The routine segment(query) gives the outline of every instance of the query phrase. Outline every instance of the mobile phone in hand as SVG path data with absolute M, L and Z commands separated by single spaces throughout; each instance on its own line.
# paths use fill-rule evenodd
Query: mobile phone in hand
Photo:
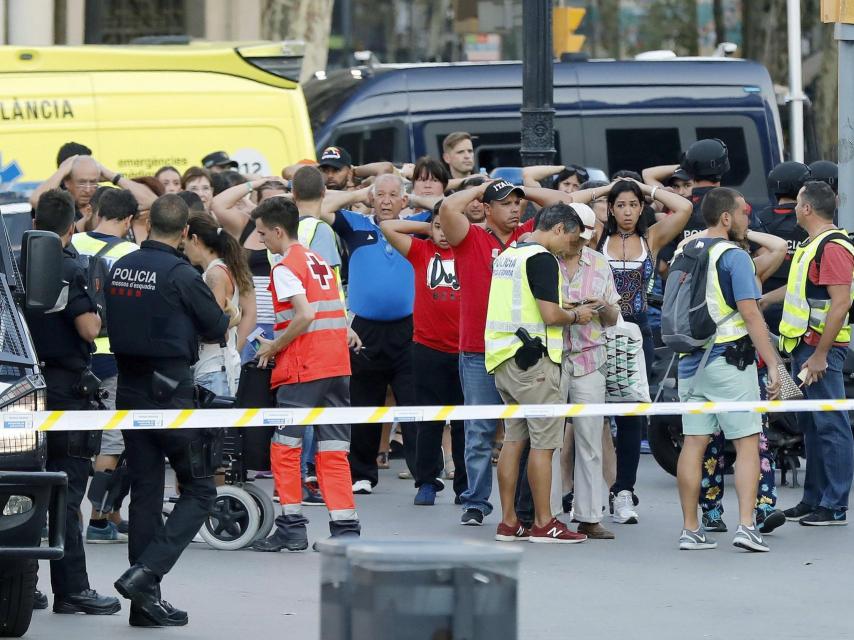
M 260 349 L 261 343 L 259 338 L 264 336 L 264 329 L 260 327 L 256 327 L 247 337 L 247 341 L 253 348 L 256 352 Z

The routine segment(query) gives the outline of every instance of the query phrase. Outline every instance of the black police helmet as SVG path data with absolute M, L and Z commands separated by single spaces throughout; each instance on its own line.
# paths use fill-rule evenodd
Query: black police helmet
M 730 170 L 730 165 L 727 148 L 723 141 L 716 138 L 699 140 L 691 145 L 684 154 L 681 165 L 693 178 L 719 179 Z
M 827 183 L 835 193 L 838 193 L 838 168 L 837 164 L 831 161 L 823 160 L 819 160 L 810 164 L 809 167 L 811 174 L 811 179 Z
M 811 179 L 811 172 L 809 167 L 802 163 L 793 161 L 787 161 L 779 164 L 770 171 L 767 178 L 767 182 L 769 190 L 775 197 L 782 197 L 795 198 L 803 185 Z

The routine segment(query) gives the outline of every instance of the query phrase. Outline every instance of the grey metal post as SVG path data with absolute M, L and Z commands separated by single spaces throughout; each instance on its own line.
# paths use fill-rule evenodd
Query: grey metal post
M 835 38 L 838 42 L 839 53 L 838 66 L 838 159 L 839 181 L 839 224 L 849 231 L 854 231 L 854 71 L 854 25 L 839 23 L 835 27 Z
M 521 111 L 521 154 L 523 166 L 552 164 L 554 160 L 553 57 L 552 48 L 552 0 L 523 0 L 523 103 Z

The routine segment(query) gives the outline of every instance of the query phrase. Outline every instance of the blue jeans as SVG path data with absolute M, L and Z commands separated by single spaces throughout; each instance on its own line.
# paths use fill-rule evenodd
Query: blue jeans
M 301 467 L 301 476 L 303 480 L 310 475 L 308 472 L 308 464 L 315 465 L 316 442 L 313 425 L 305 426 L 303 433 L 303 438 L 300 463 Z
M 468 481 L 468 487 L 461 496 L 463 509 L 476 509 L 489 516 L 493 508 L 489 500 L 492 488 L 492 451 L 496 433 L 497 421 L 487 419 L 465 420 L 465 464 Z M 484 353 L 461 352 L 459 359 L 459 369 L 465 405 L 504 405 L 495 385 L 494 377 L 486 372 Z
M 218 396 L 227 396 L 231 395 L 228 386 L 228 381 L 226 372 L 222 371 L 217 371 L 200 375 L 195 380 L 196 383 L 214 393 Z
M 798 414 L 798 421 L 803 431 L 806 451 L 806 469 L 802 502 L 813 507 L 823 507 L 835 510 L 847 509 L 854 470 L 854 441 L 847 412 L 824 411 Z M 806 399 L 840 399 L 845 397 L 844 381 L 842 369 L 846 354 L 845 347 L 832 347 L 827 355 L 827 370 L 821 380 L 803 388 Z M 815 351 L 814 347 L 801 343 L 792 353 L 792 376 L 796 376 L 806 361 Z

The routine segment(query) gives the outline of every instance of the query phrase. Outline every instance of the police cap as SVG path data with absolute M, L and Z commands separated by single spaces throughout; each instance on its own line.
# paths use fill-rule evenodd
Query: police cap
M 681 165 L 693 178 L 719 179 L 731 169 L 726 145 L 720 140 L 716 138 L 698 140 L 692 144 L 685 153 Z
M 787 161 L 779 164 L 770 171 L 767 178 L 768 190 L 776 197 L 782 197 L 795 198 L 803 185 L 811 179 L 811 172 L 809 167 L 802 163 L 793 161 Z
M 827 183 L 835 193 L 838 193 L 838 168 L 837 164 L 831 161 L 823 160 L 819 160 L 810 164 L 809 167 L 811 174 L 811 179 Z

